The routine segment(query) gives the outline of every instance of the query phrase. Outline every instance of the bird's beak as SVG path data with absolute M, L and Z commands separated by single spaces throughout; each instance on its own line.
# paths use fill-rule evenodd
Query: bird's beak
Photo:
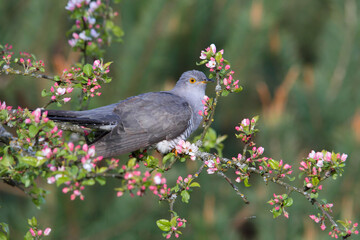
M 205 81 L 201 81 L 201 83 L 208 84 L 206 83 L 214 82 L 214 80 L 213 79 L 209 79 L 207 77 Z

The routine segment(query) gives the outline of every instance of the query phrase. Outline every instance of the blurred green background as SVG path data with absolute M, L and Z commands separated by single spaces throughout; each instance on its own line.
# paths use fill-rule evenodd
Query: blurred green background
M 183 71 L 191 69 L 207 70 L 195 65 L 201 50 L 213 43 L 220 49 L 225 49 L 225 58 L 231 62 L 236 76 L 244 87 L 244 91 L 220 100 L 214 125 L 217 132 L 229 136 L 225 143 L 224 155 L 228 157 L 236 156 L 241 151 L 241 144 L 234 138 L 234 126 L 245 117 L 260 115 L 260 133 L 257 138 L 258 144 L 265 148 L 265 155 L 285 161 L 295 166 L 313 149 L 319 151 L 325 149 L 349 154 L 344 176 L 337 181 L 329 180 L 325 185 L 320 197 L 335 203 L 334 216 L 359 221 L 360 181 L 359 175 L 360 163 L 360 57 L 360 40 L 359 1 L 355 0 L 273 0 L 269 1 L 261 0 L 124 0 L 114 8 L 119 12 L 118 23 L 125 32 L 123 44 L 115 43 L 106 50 L 105 61 L 114 61 L 110 68 L 113 82 L 103 87 L 103 95 L 92 100 L 90 107 L 96 107 L 112 103 L 135 94 L 171 88 Z M 50 239 L 161 239 L 161 231 L 154 225 L 157 219 L 169 217 L 168 206 L 149 194 L 142 198 L 116 197 L 113 188 L 118 185 L 114 179 L 104 187 L 87 188 L 85 201 L 71 201 L 54 187 L 44 184 L 45 188 L 51 191 L 44 206 L 39 211 L 22 192 L 0 183 L 0 221 L 10 223 L 12 239 L 22 239 L 26 231 L 26 219 L 36 215 L 43 226 L 53 228 Z M 177 203 L 174 209 L 189 221 L 182 239 L 277 239 L 327 239 L 329 226 L 324 233 L 307 215 L 318 212 L 306 200 L 296 194 L 292 195 L 295 203 L 289 210 L 291 219 L 280 218 L 273 220 L 267 203 L 273 192 L 284 193 L 283 189 L 273 185 L 265 185 L 258 176 L 251 179 L 252 188 L 240 187 L 251 203 L 246 206 L 222 178 L 204 173 L 200 178 L 201 189 L 193 191 L 189 204 Z M 47 75 L 58 74 L 79 59 L 79 54 L 73 53 L 67 43 L 66 32 L 71 25 L 64 8 L 68 1 L 24 0 L 0 0 L 0 44 L 12 43 L 15 52 L 24 51 L 30 52 L 46 62 Z M 33 108 L 44 105 L 47 101 L 40 96 L 41 89 L 49 87 L 51 83 L 45 80 L 1 75 L 0 80 L 0 101 L 5 100 L 9 105 Z M 179 164 L 168 174 L 169 182 L 174 181 L 179 174 L 185 175 L 196 172 L 196 163 Z M 76 101 L 62 108 L 76 110 Z M 209 86 L 208 95 L 213 96 L 215 86 Z

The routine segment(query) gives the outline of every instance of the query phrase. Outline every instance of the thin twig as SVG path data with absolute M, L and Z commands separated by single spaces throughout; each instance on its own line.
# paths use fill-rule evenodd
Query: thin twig
M 6 75 L 10 74 L 17 75 L 28 76 L 36 78 L 40 78 L 50 80 L 56 82 L 56 79 L 55 81 L 54 77 L 43 74 L 41 74 L 33 72 L 27 73 L 29 72 L 25 72 L 18 70 L 16 70 L 12 68 L 8 68 L 6 69 L 0 69 L 0 76 L 3 73 L 8 74 Z
M 247 205 L 248 204 L 251 202 L 249 202 L 244 194 L 240 192 L 239 188 L 232 182 L 230 178 L 225 175 L 222 171 L 217 171 L 217 174 L 225 179 L 231 186 L 235 191 L 237 195 L 239 195 Z

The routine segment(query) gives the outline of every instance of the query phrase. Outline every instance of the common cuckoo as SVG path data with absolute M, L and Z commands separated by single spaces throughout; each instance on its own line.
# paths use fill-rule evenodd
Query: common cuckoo
M 74 123 L 78 125 L 90 128 L 96 126 L 97 129 L 101 129 L 101 135 L 91 144 L 95 146 L 96 156 L 111 157 L 145 148 L 152 146 L 156 147 L 160 153 L 166 153 L 172 150 L 177 145 L 180 140 L 184 140 L 189 137 L 191 133 L 197 129 L 203 118 L 198 114 L 203 108 L 202 99 L 204 98 L 206 86 L 209 81 L 203 72 L 192 70 L 183 73 L 173 89 L 169 91 L 151 92 L 131 97 L 117 103 L 89 110 L 81 111 L 67 111 L 49 110 L 48 113 L 49 118 L 55 121 L 61 121 Z

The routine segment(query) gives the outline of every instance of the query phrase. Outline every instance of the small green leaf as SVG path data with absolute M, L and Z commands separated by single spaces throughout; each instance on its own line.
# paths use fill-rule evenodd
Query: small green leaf
M 95 172 L 100 173 L 106 172 L 108 168 L 106 167 L 102 167 L 98 169 L 96 169 L 98 170 Z
M 41 93 L 42 98 L 43 97 L 46 97 L 48 95 L 46 90 L 44 88 Z
M 293 199 L 292 198 L 288 198 L 284 200 L 284 205 L 285 207 L 289 207 L 292 206 L 293 202 Z
M 269 163 L 271 168 L 275 170 L 278 170 L 279 168 L 279 162 L 275 160 L 271 159 L 269 159 L 268 163 Z
M 232 90 L 232 92 L 237 93 L 241 92 L 242 90 L 243 92 L 243 87 L 241 86 L 239 86 L 239 88 Z
M 248 178 L 245 178 L 243 179 L 244 183 L 245 188 L 246 187 L 250 187 L 251 186 L 248 181 Z
M 178 216 L 175 216 L 171 219 L 170 223 L 172 227 L 176 227 L 177 223 L 177 220 Z
M 273 211 L 273 218 L 275 218 L 279 217 L 282 213 L 282 209 L 281 208 L 278 210 L 273 209 L 272 213 Z
M 166 219 L 159 219 L 161 220 L 157 220 L 156 223 L 159 229 L 165 232 L 166 232 L 170 231 L 171 227 L 171 225 L 170 221 L 169 221 Z
M 83 71 L 87 76 L 91 76 L 92 72 L 92 65 L 91 64 L 87 64 L 83 67 Z
M 173 160 L 175 156 L 175 153 L 171 152 L 169 153 L 168 154 L 164 156 L 162 161 L 164 162 L 162 163 L 165 163 L 169 160 Z
M 313 177 L 312 180 L 312 182 L 313 186 L 317 186 L 319 183 L 320 182 L 318 178 L 317 177 Z
M 220 61 L 222 57 L 222 55 L 220 51 L 216 53 L 215 58 L 216 62 L 219 63 L 220 63 Z
M 56 75 L 54 77 L 55 82 L 56 81 L 60 81 L 60 76 Z
M 34 125 L 31 125 L 29 128 L 29 137 L 34 138 L 40 129 Z
M 188 191 L 184 190 L 181 192 L 182 200 L 182 202 L 188 203 L 190 198 L 190 195 Z
M 0 240 L 9 240 L 10 236 L 10 232 L 8 224 L 4 223 L 0 223 L 0 230 L 3 230 L 1 231 L 0 232 Z
M 206 59 L 204 60 L 202 60 L 202 61 L 198 63 L 196 61 L 196 65 L 199 65 L 197 66 L 202 65 L 208 62 L 208 60 Z
M 137 158 L 136 160 L 136 158 L 132 158 L 130 159 L 129 159 L 127 164 L 129 168 L 133 168 L 135 166 Z
M 200 187 L 200 184 L 197 182 L 192 182 L 190 185 L 190 187 Z
M 225 89 L 221 92 L 221 96 L 222 96 L 226 97 L 229 93 L 229 91 Z
M 36 167 L 38 164 L 38 159 L 35 157 L 28 156 L 24 156 L 19 158 L 20 162 L 22 162 L 34 167 Z
M 0 240 L 9 240 L 9 237 L 4 233 L 0 231 Z
M 59 186 L 62 184 L 71 180 L 70 178 L 66 176 L 63 176 L 59 178 L 56 180 L 56 185 Z
M 119 27 L 118 26 L 114 26 L 112 29 L 113 32 L 115 36 L 120 37 L 122 37 L 124 35 L 124 31 Z
M 81 183 L 84 185 L 86 185 L 90 186 L 95 184 L 95 180 L 93 179 L 87 179 L 89 180 L 85 180 Z
M 95 180 L 101 185 L 105 185 L 106 183 L 106 179 L 103 177 L 99 177 L 101 176 L 95 178 Z

